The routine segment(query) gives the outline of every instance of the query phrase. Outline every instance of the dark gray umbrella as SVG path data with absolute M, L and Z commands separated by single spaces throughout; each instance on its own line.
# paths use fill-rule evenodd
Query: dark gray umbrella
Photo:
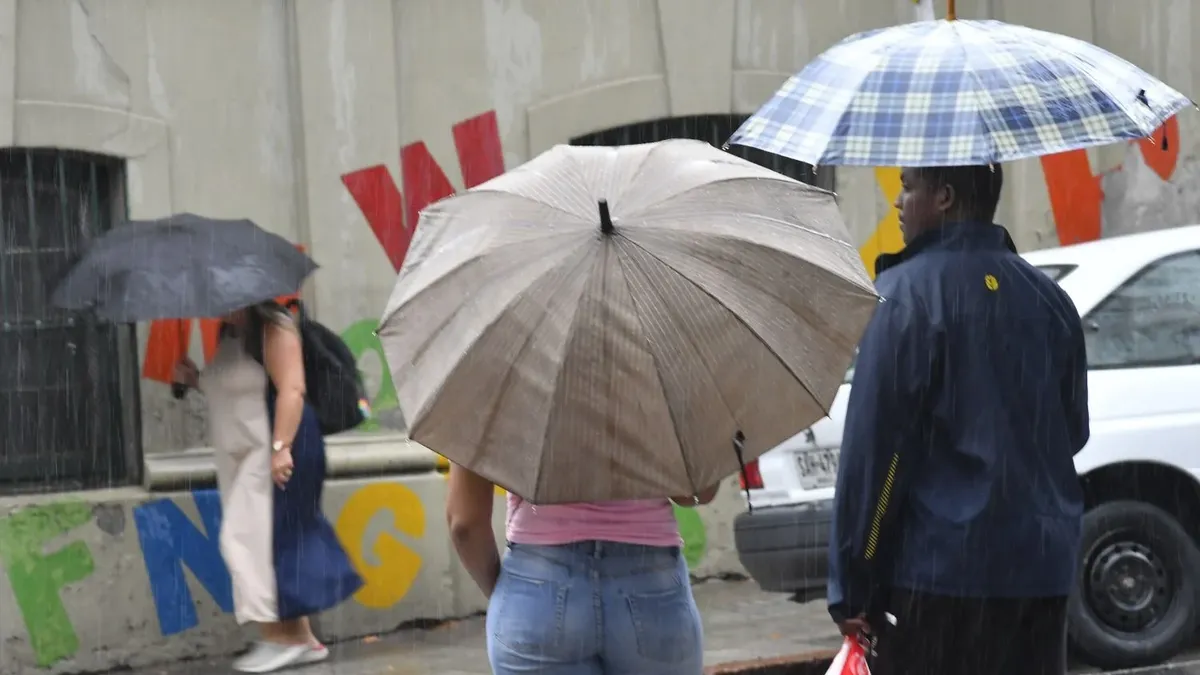
M 217 317 L 237 309 L 297 291 L 304 280 L 318 265 L 285 239 L 261 229 L 249 220 L 220 220 L 186 213 L 152 221 L 136 221 L 117 227 L 96 240 L 53 293 L 53 304 L 71 310 L 93 309 L 100 317 L 116 322 L 134 322 L 158 319 Z

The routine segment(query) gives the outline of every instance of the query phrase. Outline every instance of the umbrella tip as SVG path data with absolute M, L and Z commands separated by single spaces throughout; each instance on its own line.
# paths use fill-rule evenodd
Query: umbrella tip
M 601 199 L 598 203 L 600 219 L 600 228 L 602 234 L 609 235 L 613 234 L 615 229 L 611 217 L 608 205 L 607 200 Z

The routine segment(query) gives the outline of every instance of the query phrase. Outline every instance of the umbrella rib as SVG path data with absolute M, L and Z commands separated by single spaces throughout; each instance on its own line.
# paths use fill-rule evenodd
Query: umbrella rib
M 795 227 L 833 241 L 854 252 L 857 257 L 858 252 L 851 244 L 817 231 L 764 215 L 751 213 L 741 213 L 738 217 L 760 220 Z M 651 225 L 643 225 L 638 229 L 676 233 L 682 230 Z M 838 272 L 831 270 L 812 261 L 803 260 L 807 263 L 833 274 L 841 276 Z M 759 242 L 751 242 L 786 255 L 793 255 L 788 252 Z M 719 233 L 702 233 L 698 236 L 730 237 Z M 855 284 L 875 294 L 875 288 L 869 286 L 865 287 Z
M 583 215 L 571 212 L 557 205 L 522 194 L 514 192 L 492 188 L 485 188 L 481 186 L 447 200 L 445 204 L 452 204 L 454 200 L 468 199 L 473 195 L 498 195 L 513 198 L 539 206 L 544 207 L 571 217 L 580 221 L 581 226 L 594 226 L 588 219 L 594 214 Z
M 964 43 L 960 40 L 959 45 L 962 55 L 965 70 L 975 82 L 979 89 L 979 93 L 989 92 L 989 88 L 985 87 L 983 82 L 972 66 L 969 56 L 969 51 Z M 982 105 L 976 112 L 976 116 L 979 122 L 985 130 L 984 137 L 987 138 L 989 158 L 995 158 L 998 156 L 995 140 L 992 135 L 992 130 L 985 117 L 982 113 Z M 956 24 L 953 29 L 958 30 L 958 26 Z M 992 94 L 988 93 L 989 99 Z M 978 99 L 975 104 L 979 105 Z
M 423 295 L 447 282 L 453 275 L 461 271 L 470 264 L 477 263 L 489 256 L 520 246 L 526 246 L 532 242 L 541 241 L 556 237 L 578 237 L 579 232 L 566 232 L 557 234 L 553 234 L 516 241 L 480 251 L 443 272 L 429 281 L 422 287 L 395 307 L 380 319 L 378 329 L 383 330 L 394 315 L 405 306 L 414 302 Z
M 1096 76 L 1094 67 L 1076 53 L 1067 49 L 1039 42 L 1039 33 L 1045 32 L 1026 28 L 1021 33 L 1028 31 L 1034 35 L 1027 36 L 1026 47 L 1049 60 L 1056 58 L 1072 63 L 1075 73 L 1085 78 L 1094 86 L 1102 91 L 1106 90 L 1101 79 Z M 1007 155 L 1001 156 L 996 146 L 992 130 L 984 115 L 978 114 L 980 121 L 986 132 L 984 135 L 989 143 L 989 159 L 994 162 L 999 161 L 1014 161 L 1028 157 L 1029 153 L 1021 155 Z M 988 92 L 992 90 L 983 83 L 968 57 L 971 53 L 961 40 L 958 45 L 963 55 L 964 70 L 976 82 L 980 92 Z M 1110 101 L 1118 107 L 1125 118 L 1136 123 L 1136 115 L 1132 114 L 1128 103 L 1116 97 L 1109 97 Z M 1161 115 L 1155 114 L 1156 127 L 1169 118 L 1170 114 Z M 960 30 L 961 22 L 956 22 L 955 30 Z
M 1000 161 L 1014 161 L 1025 158 L 1024 156 L 1002 156 L 996 144 L 993 127 L 988 123 L 987 118 L 983 113 L 984 107 L 981 103 L 977 101 L 976 117 L 984 130 L 983 136 L 988 142 L 988 164 Z M 980 94 L 986 93 L 990 100 L 992 88 L 986 86 L 973 66 L 970 58 L 971 52 L 961 40 L 957 45 L 961 51 L 964 65 L 964 70 L 975 82 L 979 89 Z M 1031 39 L 1028 44 L 1034 51 L 1041 51 L 1036 39 Z M 1060 57 L 1068 52 L 1061 51 L 1055 55 Z M 1121 111 L 1127 113 L 1123 105 Z M 1094 82 L 1094 78 L 1087 78 Z
M 850 298 L 870 298 L 877 301 L 879 296 L 873 288 L 863 286 L 857 283 L 853 279 L 810 260 L 798 257 L 794 259 L 798 266 L 809 267 L 829 275 L 832 279 L 830 283 L 831 291 Z M 820 333 L 824 335 L 856 342 L 858 337 L 849 336 L 833 327 L 816 311 L 809 308 L 806 312 L 792 312 L 798 317 L 807 314 L 814 314 L 814 318 L 807 321 Z M 746 243 L 752 246 L 782 255 L 788 255 L 787 253 L 763 244 L 716 233 L 703 233 L 697 237 L 710 237 L 731 242 Z M 764 295 L 781 304 L 787 306 L 789 302 L 779 294 L 769 289 L 760 289 Z
M 673 201 L 689 195 L 697 190 L 724 183 L 742 181 L 790 184 L 788 181 L 764 177 L 730 177 L 706 182 L 689 188 L 673 195 L 666 199 L 656 203 L 655 207 L 668 206 Z M 845 247 L 856 250 L 849 242 L 841 240 L 831 235 L 796 223 L 773 218 L 759 214 L 749 213 L 738 213 L 739 217 L 749 216 L 777 223 L 802 230 L 837 243 Z M 809 190 L 825 195 L 833 195 L 834 193 L 796 181 L 797 184 Z M 640 223 L 638 227 L 652 227 Z M 642 220 L 643 223 L 652 221 Z M 705 214 L 712 214 L 708 210 Z M 673 213 L 671 217 L 677 217 Z
M 462 366 L 466 359 L 460 359 L 441 381 L 437 389 L 427 400 L 434 401 L 439 398 L 447 382 L 451 380 Z M 537 283 L 561 267 L 554 266 L 533 280 L 520 292 L 513 298 L 508 307 L 512 306 L 524 298 L 530 289 Z M 548 315 L 549 311 L 543 311 L 535 327 L 530 330 L 517 353 L 518 357 L 525 351 L 537 330 Z M 476 345 L 501 319 L 506 313 L 502 309 L 497 316 L 479 331 L 479 339 L 475 340 Z M 498 399 L 493 401 L 488 414 L 488 421 L 485 425 L 485 438 L 498 411 Z M 513 369 L 509 367 L 506 371 L 500 387 L 501 392 L 510 379 Z M 578 269 L 587 258 L 587 249 L 576 263 L 572 272 Z M 485 446 L 481 438 L 481 442 L 477 448 L 477 454 Z M 421 410 L 418 417 L 426 411 Z
M 689 482 L 696 491 L 700 490 L 705 488 L 698 487 L 690 469 L 685 450 L 679 431 L 682 427 L 679 419 L 677 419 L 676 414 L 670 403 L 670 397 L 667 390 L 666 384 L 662 376 L 662 369 L 659 364 L 659 360 L 657 355 L 653 349 L 647 349 L 655 363 L 655 376 L 659 383 L 673 427 L 676 431 L 676 437 L 679 446 L 681 459 Z M 732 418 L 734 417 L 733 411 L 718 388 L 717 393 Z M 631 292 L 630 295 L 631 300 L 638 311 L 640 320 L 642 314 L 640 305 L 635 294 Z M 625 271 L 626 266 L 622 256 L 618 255 L 618 263 L 620 264 L 628 287 L 628 275 Z M 624 236 L 618 235 L 620 238 L 645 251 L 644 247 L 641 247 Z M 658 297 L 660 301 L 664 300 L 652 285 L 648 287 Z M 706 365 L 706 369 L 715 382 L 716 379 Z M 669 307 L 670 305 L 664 301 L 663 305 Z
M 780 364 L 804 389 L 820 409 L 829 417 L 830 411 L 821 401 L 802 378 L 784 361 L 770 344 L 751 326 L 741 317 L 726 307 L 730 314 L 736 321 L 740 323 L 764 345 L 768 351 Z M 725 307 L 723 303 L 705 288 L 689 278 L 669 263 L 645 247 L 627 237 L 622 238 L 640 249 L 676 274 L 690 284 L 709 297 L 720 306 Z
M 532 486 L 535 493 L 538 491 L 539 484 L 542 472 L 544 466 L 543 462 L 539 461 L 535 470 L 534 480 Z M 590 250 L 584 249 L 583 253 L 571 271 L 571 276 L 581 268 L 588 259 Z M 564 344 L 564 348 L 569 348 L 571 338 L 574 332 L 574 329 L 577 323 L 573 314 Z M 547 424 L 543 431 L 543 436 L 542 447 L 545 448 L 549 430 L 549 416 L 548 414 Z M 530 331 L 529 336 L 521 348 L 519 354 L 523 352 L 528 345 L 537 329 Z M 550 312 L 544 312 L 538 323 L 538 327 Z M 508 379 L 512 372 L 512 368 L 506 372 L 504 382 L 507 383 Z M 568 287 L 567 283 L 559 286 L 555 295 L 563 289 Z M 556 384 L 555 391 L 557 391 L 557 376 L 555 384 Z M 576 312 L 578 309 L 578 304 L 576 304 Z M 564 372 L 560 370 L 559 376 Z M 490 420 L 487 428 L 490 428 Z M 553 408 L 551 408 L 551 415 Z
M 1027 31 L 1033 33 L 1029 38 L 1026 44 L 1030 49 L 1044 56 L 1048 54 L 1051 58 L 1057 58 L 1071 62 L 1074 67 L 1075 73 L 1084 77 L 1099 90 L 1107 92 L 1099 78 L 1095 76 L 1095 68 L 1076 53 L 1066 48 L 1053 45 L 1047 45 L 1039 41 L 1039 33 L 1043 34 L 1046 32 L 1026 28 L 1025 31 L 1017 31 L 1018 33 Z M 1131 114 L 1130 105 L 1119 98 L 1110 96 L 1109 100 L 1120 108 L 1122 114 L 1131 121 L 1136 121 L 1136 116 Z M 1158 123 L 1164 122 L 1165 118 Z
M 654 156 L 664 145 L 660 143 L 648 150 L 635 172 L 624 184 L 616 195 L 611 199 L 615 203 L 620 203 L 631 187 L 638 184 L 639 181 L 649 165 L 651 160 Z

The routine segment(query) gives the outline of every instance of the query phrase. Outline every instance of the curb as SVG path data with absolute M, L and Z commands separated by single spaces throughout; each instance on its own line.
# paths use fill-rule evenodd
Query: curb
M 838 650 L 821 650 L 799 654 L 779 657 L 756 659 L 720 664 L 706 668 L 703 675 L 825 675 Z

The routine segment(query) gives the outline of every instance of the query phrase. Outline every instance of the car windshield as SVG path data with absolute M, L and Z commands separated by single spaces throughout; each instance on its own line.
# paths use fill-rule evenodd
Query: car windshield
M 1077 265 L 1063 264 L 1049 264 L 1045 265 L 1038 265 L 1037 268 L 1048 276 L 1052 280 L 1059 282 L 1068 274 L 1076 269 Z M 853 378 L 857 356 L 857 350 L 855 356 L 850 365 L 844 377 L 844 383 L 850 383 Z

